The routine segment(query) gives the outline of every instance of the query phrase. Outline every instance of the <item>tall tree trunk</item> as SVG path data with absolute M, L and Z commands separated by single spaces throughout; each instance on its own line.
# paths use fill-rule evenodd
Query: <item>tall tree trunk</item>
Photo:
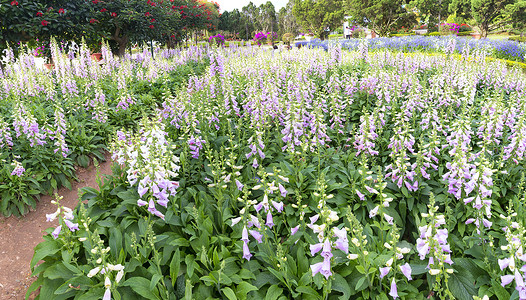
M 118 52 L 118 56 L 120 57 L 124 56 L 127 44 L 129 40 L 127 36 L 126 35 L 122 36 L 120 36 L 121 28 L 119 27 L 117 27 L 112 38 L 114 40 L 117 42 L 119 47 Z

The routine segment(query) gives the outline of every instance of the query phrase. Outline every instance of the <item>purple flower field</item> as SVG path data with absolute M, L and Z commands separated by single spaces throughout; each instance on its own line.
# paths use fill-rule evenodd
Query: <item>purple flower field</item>
M 257 47 L 204 48 L 172 51 L 157 49 L 153 58 L 147 49 L 135 58 L 116 59 L 105 52 L 103 64 L 94 64 L 82 50 L 69 56 L 56 52 L 55 70 L 39 70 L 32 64 L 30 56 L 12 57 L 3 74 L 0 105 L 0 150 L 8 168 L 0 177 L 0 191 L 20 197 L 3 186 L 12 181 L 32 187 L 38 193 L 47 191 L 48 178 L 60 178 L 70 167 L 96 155 L 79 150 L 94 143 L 101 146 L 90 151 L 111 150 L 114 163 L 112 175 L 100 180 L 99 189 L 85 188 L 80 198 L 88 202 L 72 209 L 60 206 L 50 219 L 60 218 L 62 226 L 48 229 L 44 241 L 36 247 L 32 267 L 39 278 L 29 291 L 41 287 L 41 297 L 68 299 L 500 299 L 526 299 L 526 211 L 524 202 L 526 141 L 526 78 L 521 70 L 509 68 L 502 62 L 485 60 L 489 54 L 484 47 L 472 47 L 460 57 L 452 55 L 459 45 L 450 41 L 444 44 L 444 55 L 376 48 L 362 41 L 348 50 L 344 44 L 328 44 L 326 49 L 267 50 Z M 31 157 L 36 157 L 58 170 L 45 174 Z

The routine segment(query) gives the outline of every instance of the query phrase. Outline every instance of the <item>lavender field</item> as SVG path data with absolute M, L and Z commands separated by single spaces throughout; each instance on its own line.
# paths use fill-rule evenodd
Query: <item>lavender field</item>
M 87 165 L 109 150 L 114 161 L 113 174 L 100 181 L 99 187 L 82 189 L 84 204 L 72 209 L 60 206 L 48 219 L 60 218 L 61 226 L 48 229 L 45 241 L 37 246 L 31 264 L 38 279 L 27 293 L 40 287 L 40 299 L 479 299 L 526 299 L 526 226 L 524 160 L 526 153 L 526 78 L 522 70 L 509 67 L 498 59 L 489 60 L 484 47 L 464 49 L 461 56 L 453 55 L 457 44 L 447 42 L 442 55 L 372 47 L 362 41 L 350 50 L 339 44 L 330 44 L 325 48 L 267 50 L 258 47 L 194 48 L 183 50 L 145 50 L 136 57 L 113 58 L 106 47 L 102 64 L 93 63 L 84 47 L 74 52 L 54 48 L 54 70 L 37 69 L 30 55 L 10 56 L 2 76 L 0 108 L 0 154 L 5 168 L 0 172 L 1 213 L 22 215 L 35 201 L 38 194 L 51 192 L 74 177 L 74 165 Z

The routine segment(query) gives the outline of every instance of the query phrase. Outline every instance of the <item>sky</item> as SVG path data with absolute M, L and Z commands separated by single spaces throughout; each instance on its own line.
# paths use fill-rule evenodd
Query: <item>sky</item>
M 220 6 L 220 11 L 222 12 L 227 11 L 231 11 L 237 8 L 237 9 L 241 10 L 243 6 L 246 6 L 250 1 L 250 0 L 215 0 Z M 270 0 L 272 2 L 276 9 L 278 12 L 280 8 L 285 6 L 288 2 L 288 0 Z M 251 0 L 254 4 L 254 5 L 259 6 L 265 3 L 269 0 Z

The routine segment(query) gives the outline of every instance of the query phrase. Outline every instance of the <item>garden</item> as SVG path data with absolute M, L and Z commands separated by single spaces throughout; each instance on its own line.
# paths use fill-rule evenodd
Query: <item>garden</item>
M 70 188 L 78 170 L 111 158 L 111 174 L 98 176 L 96 185 L 80 189 L 78 206 L 66 207 L 58 194 L 51 202 L 55 207 L 46 219 L 59 225 L 46 229 L 43 241 L 36 246 L 30 265 L 35 278 L 26 295 L 37 291 L 37 299 L 459 299 L 526 299 L 526 226 L 524 161 L 526 148 L 525 102 L 524 47 L 516 42 L 465 41 L 449 37 L 398 38 L 328 42 L 312 41 L 304 47 L 275 50 L 252 45 L 221 47 L 222 36 L 215 35 L 211 46 L 170 49 L 159 47 L 139 49 L 134 55 L 114 56 L 108 43 L 101 44 L 102 62 L 95 62 L 87 45 L 51 43 L 50 49 L 54 65 L 51 71 L 36 64 L 32 50 L 5 51 L 0 106 L 0 155 L 4 166 L 0 175 L 0 210 L 4 216 L 22 216 L 35 206 L 41 195 L 51 195 L 61 187 Z

